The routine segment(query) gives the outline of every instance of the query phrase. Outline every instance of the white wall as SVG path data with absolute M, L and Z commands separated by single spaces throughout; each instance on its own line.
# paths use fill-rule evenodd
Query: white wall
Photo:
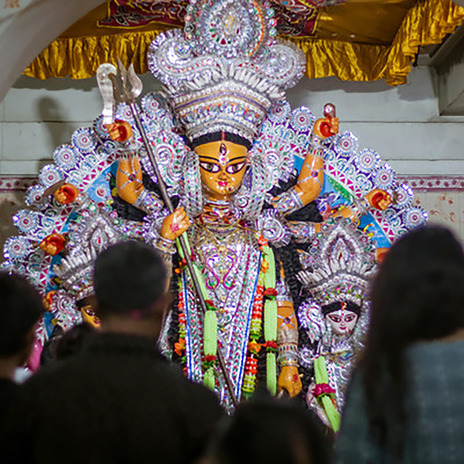
M 402 175 L 449 175 L 464 174 L 464 116 L 440 116 L 439 111 L 434 72 L 430 67 L 415 68 L 408 78 L 408 84 L 397 87 L 389 87 L 382 81 L 361 83 L 351 82 L 341 82 L 334 78 L 315 80 L 306 80 L 291 90 L 289 96 L 292 105 L 303 104 L 311 108 L 313 112 L 322 111 L 323 103 L 330 102 L 337 106 L 337 114 L 340 119 L 340 130 L 353 132 L 360 139 L 360 146 L 374 149 Z
M 464 116 L 439 116 L 438 103 L 433 72 L 427 67 L 413 69 L 407 85 L 393 88 L 381 82 L 354 83 L 342 82 L 334 78 L 311 80 L 305 79 L 289 92 L 289 99 L 293 107 L 303 105 L 310 107 L 317 117 L 321 115 L 323 105 L 328 102 L 336 104 L 341 130 L 349 130 L 359 137 L 361 146 L 374 149 L 402 175 L 464 175 L 464 153 L 462 146 L 464 139 Z M 36 175 L 42 165 L 48 163 L 56 146 L 70 140 L 72 132 L 79 127 L 89 125 L 101 110 L 100 96 L 94 79 L 75 81 L 68 79 L 51 79 L 44 81 L 21 77 L 0 104 L 0 175 Z M 144 75 L 143 79 L 146 92 L 157 87 L 151 75 Z

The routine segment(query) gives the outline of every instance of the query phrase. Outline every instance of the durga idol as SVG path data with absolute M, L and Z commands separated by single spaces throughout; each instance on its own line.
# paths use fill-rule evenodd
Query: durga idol
M 338 120 L 330 115 L 315 122 L 311 113 L 304 107 L 291 113 L 283 90 L 295 84 L 302 74 L 304 56 L 294 46 L 275 40 L 275 20 L 270 7 L 254 0 L 191 1 L 184 31 L 166 31 L 151 44 L 148 58 L 151 71 L 163 83 L 166 99 L 163 120 L 143 118 L 165 181 L 178 206 L 172 214 L 168 213 L 156 189 L 156 179 L 142 150 L 127 152 L 119 161 L 116 179 L 119 199 L 144 212 L 144 238 L 162 253 L 172 269 L 176 300 L 165 322 L 161 342 L 164 353 L 181 364 L 190 379 L 207 384 L 218 392 L 224 405 L 231 405 L 231 397 L 224 376 L 228 376 L 237 399 L 250 396 L 261 379 L 272 392 L 285 389 L 290 396 L 296 396 L 302 388 L 298 367 L 298 325 L 289 282 L 294 276 L 288 258 L 288 246 L 295 242 L 310 242 L 318 226 L 309 221 L 290 221 L 289 215 L 304 208 L 320 194 L 323 181 L 323 161 L 319 143 L 338 131 Z M 208 309 L 204 315 L 201 310 L 192 277 L 175 245 L 181 234 L 186 234 L 190 252 Z M 118 121 L 107 127 L 113 140 L 127 143 L 138 138 L 128 122 Z M 294 154 L 305 160 L 297 177 L 294 168 Z M 219 351 L 225 360 L 225 374 L 217 365 Z M 144 182 L 142 170 L 152 177 L 153 183 Z

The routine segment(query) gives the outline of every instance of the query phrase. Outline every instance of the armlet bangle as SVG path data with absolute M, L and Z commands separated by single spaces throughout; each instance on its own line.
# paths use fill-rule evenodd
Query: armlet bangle
M 152 192 L 148 192 L 145 188 L 134 203 L 133 206 L 149 214 L 155 211 L 161 211 L 163 204 L 159 198 Z
M 168 239 L 161 237 L 157 232 L 155 240 L 153 242 L 153 246 L 163 253 L 166 254 L 173 255 L 175 252 L 174 241 L 169 239 Z
M 291 189 L 274 198 L 272 204 L 277 211 L 282 214 L 289 214 L 300 209 L 305 205 L 299 196 L 292 187 Z

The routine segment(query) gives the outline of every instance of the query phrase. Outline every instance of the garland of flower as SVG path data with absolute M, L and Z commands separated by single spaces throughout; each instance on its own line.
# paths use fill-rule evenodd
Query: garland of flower
M 253 305 L 250 324 L 250 340 L 248 346 L 248 355 L 246 359 L 244 377 L 242 391 L 243 398 L 248 398 L 254 393 L 256 385 L 256 379 L 258 368 L 258 355 L 261 349 L 261 345 L 259 341 L 262 331 L 263 302 L 264 294 L 264 282 L 263 275 L 267 268 L 266 267 L 267 263 L 263 260 L 262 262 Z
M 204 341 L 204 360 L 202 365 L 204 372 L 204 385 L 213 390 L 215 387 L 215 366 L 217 358 L 217 315 L 216 313 L 217 309 L 211 300 L 206 300 L 207 309 L 204 320 L 204 335 L 203 333 Z
M 248 354 L 246 359 L 242 393 L 245 399 L 249 397 L 255 392 L 258 363 L 258 355 L 262 347 L 266 349 L 266 381 L 268 390 L 275 396 L 277 389 L 277 369 L 276 356 L 278 349 L 276 341 L 277 337 L 277 328 L 276 275 L 274 254 L 266 239 L 261 236 L 258 240 L 260 249 L 262 253 L 262 260 L 252 311 L 250 325 L 250 340 L 248 346 Z M 203 349 L 204 356 L 202 365 L 204 372 L 204 384 L 214 391 L 215 385 L 215 365 L 217 361 L 217 310 L 212 300 L 208 299 L 208 293 L 201 272 L 194 266 L 207 307 L 204 320 Z M 174 346 L 174 350 L 181 358 L 183 365 L 187 364 L 185 355 L 186 343 L 185 339 L 186 331 L 185 297 L 181 278 L 179 284 L 178 313 L 179 337 Z M 264 335 L 265 343 L 261 344 L 258 341 L 261 336 L 262 330 L 263 312 L 264 314 Z M 174 271 L 180 274 L 185 266 L 185 259 L 181 260 L 180 267 Z
M 186 355 L 185 357 L 186 341 L 185 339 L 186 335 L 186 323 L 185 304 L 183 287 L 182 283 L 182 279 L 179 279 L 178 302 L 178 341 L 174 343 L 174 350 L 177 355 L 181 358 L 181 362 L 184 367 L 184 374 L 187 369 L 186 364 Z
M 203 352 L 204 356 L 202 366 L 204 373 L 203 384 L 212 390 L 215 388 L 215 366 L 217 359 L 217 309 L 212 301 L 208 299 L 209 295 L 205 285 L 203 277 L 200 271 L 194 263 L 194 269 L 207 309 L 204 319 L 203 338 Z M 186 365 L 186 359 L 185 355 L 186 343 L 185 341 L 186 329 L 185 299 L 183 290 L 182 279 L 179 279 L 179 299 L 178 308 L 179 338 L 177 343 L 175 343 L 175 351 L 182 359 L 182 363 Z M 186 261 L 180 247 L 177 248 L 182 259 L 179 268 L 174 271 L 180 275 L 186 266 Z M 184 370 L 188 369 L 185 366 Z

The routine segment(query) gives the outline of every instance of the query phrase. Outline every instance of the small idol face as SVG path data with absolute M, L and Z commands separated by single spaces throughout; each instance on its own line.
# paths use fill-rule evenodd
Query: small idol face
M 96 315 L 94 310 L 91 305 L 87 305 L 80 308 L 81 313 L 83 321 L 88 324 L 95 328 L 100 328 L 100 319 Z
M 230 196 L 238 190 L 243 180 L 246 170 L 248 149 L 244 146 L 228 141 L 216 141 L 197 146 L 194 150 L 199 155 L 200 171 L 201 180 L 206 194 L 213 200 L 228 200 Z
M 332 332 L 338 335 L 351 335 L 356 325 L 358 319 L 358 315 L 352 311 L 346 310 L 337 310 L 326 315 L 326 320 L 330 325 L 332 329 Z

